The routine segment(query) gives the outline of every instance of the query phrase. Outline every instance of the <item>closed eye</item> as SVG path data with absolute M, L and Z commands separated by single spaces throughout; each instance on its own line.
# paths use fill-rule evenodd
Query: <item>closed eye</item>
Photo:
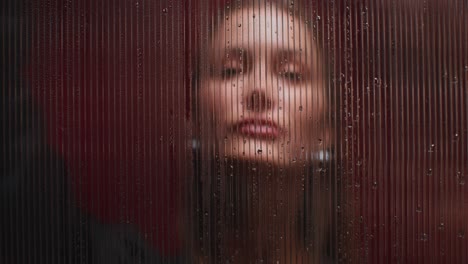
M 228 67 L 223 69 L 222 68 L 221 75 L 223 79 L 228 79 L 233 78 L 233 77 L 241 72 L 241 69 L 237 68 L 232 68 Z
M 288 80 L 288 81 L 295 82 L 301 82 L 303 79 L 303 74 L 300 72 L 288 71 L 286 71 L 281 73 L 282 77 Z

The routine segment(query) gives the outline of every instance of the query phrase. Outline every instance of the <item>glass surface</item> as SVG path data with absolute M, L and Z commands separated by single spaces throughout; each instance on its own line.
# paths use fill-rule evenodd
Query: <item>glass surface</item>
M 467 263 L 468 229 L 468 49 L 468 2 L 464 0 L 154 0 L 4 0 L 0 5 L 1 98 L 0 263 L 404 263 Z

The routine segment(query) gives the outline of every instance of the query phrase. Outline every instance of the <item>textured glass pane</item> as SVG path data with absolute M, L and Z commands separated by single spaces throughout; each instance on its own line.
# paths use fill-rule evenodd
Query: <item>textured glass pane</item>
M 467 200 L 468 154 L 468 4 L 466 0 L 43 0 L 3 0 L 1 5 L 0 36 L 1 72 L 0 263 L 417 263 L 467 263 L 468 204 Z

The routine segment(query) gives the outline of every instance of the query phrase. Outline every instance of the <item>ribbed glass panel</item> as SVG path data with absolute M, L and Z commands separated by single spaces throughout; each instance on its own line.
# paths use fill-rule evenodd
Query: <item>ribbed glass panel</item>
M 73 263 L 88 264 L 121 263 L 468 263 L 468 4 L 466 0 L 53 0 L 5 0 L 0 3 L 1 120 L 0 131 L 0 263 Z

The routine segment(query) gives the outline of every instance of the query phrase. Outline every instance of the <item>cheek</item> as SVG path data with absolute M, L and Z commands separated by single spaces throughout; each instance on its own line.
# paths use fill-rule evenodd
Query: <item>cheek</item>
M 308 118 L 306 119 L 316 120 L 322 116 L 324 112 L 326 103 L 323 89 L 315 88 L 311 89 L 310 85 L 309 87 L 305 88 L 292 88 L 288 89 L 286 93 L 280 97 L 284 104 L 284 108 L 288 111 L 284 113 L 298 119 L 303 118 L 301 119 Z
M 315 91 L 309 94 L 308 95 L 306 100 L 309 107 L 308 106 L 307 112 L 307 116 L 312 118 L 314 120 L 320 119 L 323 115 L 325 111 L 326 100 L 322 89 L 318 91 Z
M 237 101 L 236 91 L 231 88 L 226 86 L 226 84 L 217 82 L 208 82 L 203 85 L 201 90 L 199 94 L 198 108 L 201 109 L 204 114 L 210 113 L 214 113 L 216 118 L 221 121 L 228 115 L 237 109 L 236 105 Z

